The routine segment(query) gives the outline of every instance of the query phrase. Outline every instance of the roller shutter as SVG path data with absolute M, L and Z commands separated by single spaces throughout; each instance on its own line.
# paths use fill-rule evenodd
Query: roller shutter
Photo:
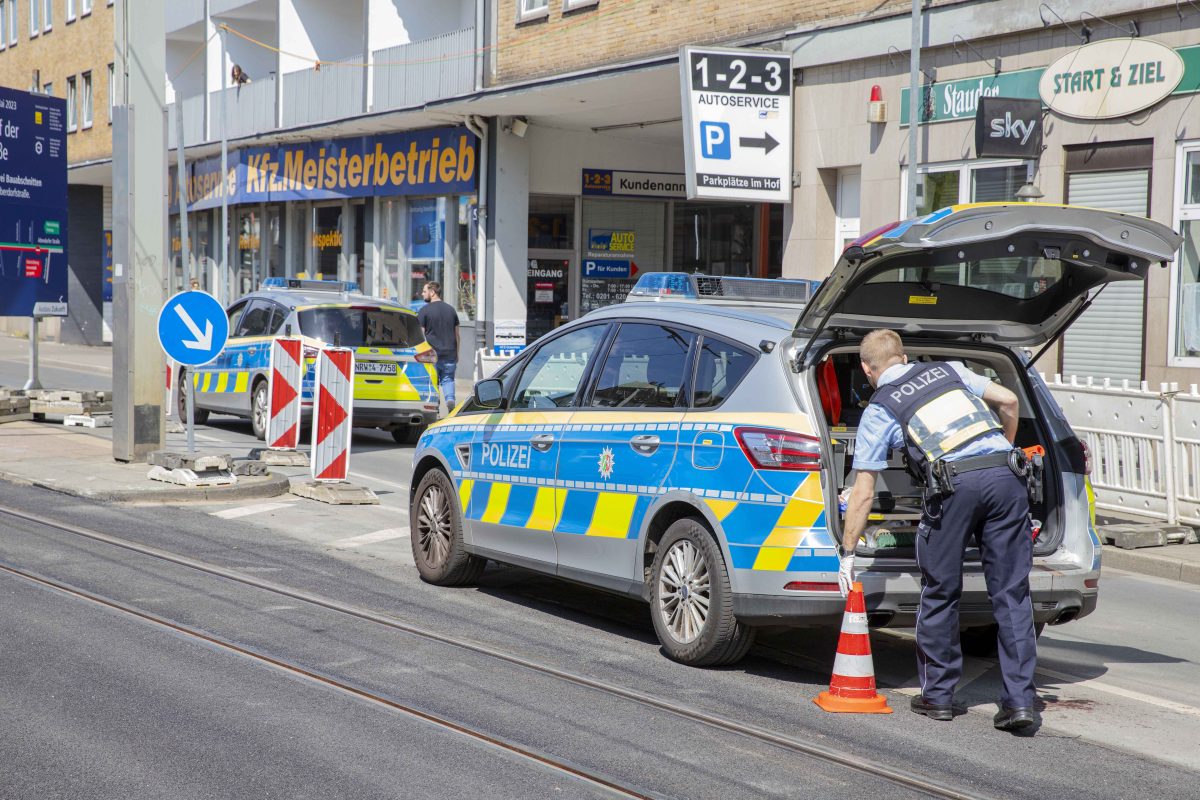
M 1130 281 L 1109 284 L 1092 305 L 1068 330 L 1064 337 L 1062 367 L 1063 374 L 1084 377 L 1138 380 L 1142 378 L 1144 281 Z M 1145 216 L 1148 212 L 1149 170 L 1139 169 L 1124 171 L 1077 173 L 1068 176 L 1068 203 Z

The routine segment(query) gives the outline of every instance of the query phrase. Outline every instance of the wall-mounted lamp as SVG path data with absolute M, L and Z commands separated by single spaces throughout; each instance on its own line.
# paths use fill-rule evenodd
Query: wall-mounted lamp
M 887 107 L 886 103 L 883 99 L 882 90 L 879 85 L 872 85 L 870 92 L 867 120 L 871 123 L 885 123 L 887 120 Z
M 519 138 L 523 138 L 527 132 L 528 126 L 528 122 L 526 118 L 517 116 L 519 117 L 512 117 L 508 125 L 504 127 L 504 131 L 513 135 Z

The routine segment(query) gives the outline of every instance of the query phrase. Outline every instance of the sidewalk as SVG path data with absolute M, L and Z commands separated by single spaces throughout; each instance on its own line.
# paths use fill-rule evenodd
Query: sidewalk
M 102 502 L 165 503 L 171 504 L 192 501 L 218 502 L 277 496 L 288 492 L 288 477 L 278 471 L 267 477 L 239 477 L 237 486 L 204 490 L 189 489 L 146 478 L 149 467 L 144 464 L 123 464 L 113 460 L 111 440 L 104 429 L 68 428 L 54 422 L 16 422 L 0 425 L 0 480 L 40 487 Z M 1200 585 L 1200 544 L 1179 544 L 1130 550 L 1104 546 L 1103 563 L 1105 567 Z M 174 448 L 181 449 L 181 435 L 174 434 L 167 437 Z M 202 450 L 217 450 L 221 447 L 206 443 Z M 1122 524 L 1130 524 L 1133 519 L 1121 519 Z

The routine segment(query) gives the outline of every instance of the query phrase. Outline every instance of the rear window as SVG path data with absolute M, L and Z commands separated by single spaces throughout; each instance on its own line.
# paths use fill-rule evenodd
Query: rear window
M 754 353 L 721 340 L 705 337 L 697 361 L 693 394 L 693 406 L 697 408 L 713 407 L 719 405 L 726 400 L 748 372 L 758 356 Z
M 887 270 L 869 279 L 868 284 L 902 283 L 923 285 L 930 288 L 936 285 L 962 286 L 991 292 L 1022 300 L 1033 298 L 1045 292 L 1063 278 L 1062 261 L 1038 257 L 1011 257 L 991 258 L 922 267 L 904 267 Z
M 369 307 L 323 307 L 298 311 L 300 330 L 302 334 L 336 346 L 353 347 L 383 347 L 406 348 L 414 347 L 424 341 L 424 335 L 416 316 L 393 309 Z

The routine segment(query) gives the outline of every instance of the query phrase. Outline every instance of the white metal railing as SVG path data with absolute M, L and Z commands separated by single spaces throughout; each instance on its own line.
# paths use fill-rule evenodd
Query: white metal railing
M 337 61 L 321 62 L 320 69 L 308 68 L 283 75 L 283 99 L 282 118 L 284 128 L 306 124 L 360 116 L 364 110 L 364 75 L 366 71 L 360 55 Z
M 418 106 L 436 100 L 467 93 L 475 90 L 475 30 L 472 26 L 414 42 L 373 51 L 373 110 L 377 111 Z
M 186 147 L 205 142 L 204 127 L 204 97 L 201 93 L 183 98 L 183 113 L 184 143 Z M 177 147 L 177 133 L 176 129 L 177 117 L 175 102 L 167 105 L 168 139 L 168 144 L 171 149 Z
M 242 85 L 214 91 L 211 96 L 210 116 L 212 121 L 210 128 L 210 137 L 214 142 L 221 139 L 223 114 L 228 110 L 229 117 L 226 135 L 230 140 L 273 130 L 276 126 L 276 109 L 277 101 L 275 75 L 268 74 Z
M 1128 512 L 1176 524 L 1180 522 L 1200 525 L 1200 391 L 1195 383 L 1184 393 L 1177 384 L 1161 384 L 1156 392 L 1145 383 L 1080 380 L 1073 375 L 1068 383 L 1057 376 L 1047 384 L 1075 431 L 1089 448 L 1092 461 L 1091 481 L 1095 491 L 1097 508 Z

